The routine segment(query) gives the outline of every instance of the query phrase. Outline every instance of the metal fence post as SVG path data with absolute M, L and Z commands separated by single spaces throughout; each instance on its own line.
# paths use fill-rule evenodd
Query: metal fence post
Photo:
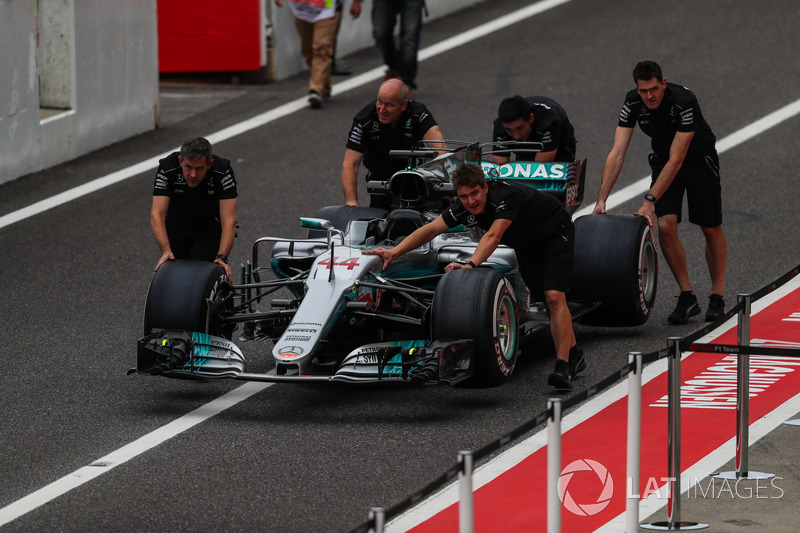
M 708 524 L 680 521 L 681 468 L 680 463 L 680 414 L 681 392 L 681 375 L 680 371 L 681 357 L 680 338 L 671 336 L 668 340 L 669 351 L 668 368 L 668 498 L 667 506 L 668 518 L 666 522 L 655 522 L 648 524 L 643 524 L 639 527 L 651 530 L 692 530 L 708 528 Z
M 459 483 L 459 533 L 473 533 L 474 529 L 474 518 L 473 495 L 472 484 L 473 462 L 473 456 L 471 451 L 460 451 L 458 457 L 459 471 L 458 475 Z
M 641 414 L 642 356 L 641 352 L 631 352 L 628 356 L 628 364 L 634 364 L 634 370 L 628 374 L 628 403 L 627 426 L 627 468 L 628 491 L 626 498 L 626 532 L 632 532 L 637 531 L 639 527 L 639 504 L 640 496 L 639 492 L 640 462 Z
M 369 520 L 373 521 L 373 527 L 369 531 L 372 533 L 384 533 L 385 529 L 385 509 L 381 507 L 372 507 L 369 512 Z
M 737 359 L 737 402 L 736 407 L 737 413 L 736 430 L 735 471 L 730 471 L 714 473 L 710 477 L 718 479 L 768 479 L 774 477 L 774 474 L 749 471 L 749 394 L 750 372 L 750 355 L 746 353 L 739 353 Z M 737 342 L 739 346 L 750 346 L 750 322 L 752 297 L 748 294 L 739 294 L 736 301 L 743 305 L 738 314 L 738 321 Z
M 561 503 L 559 493 L 559 481 L 561 470 L 561 398 L 550 398 L 547 408 L 552 414 L 547 423 L 548 436 L 547 459 L 547 533 L 561 533 Z

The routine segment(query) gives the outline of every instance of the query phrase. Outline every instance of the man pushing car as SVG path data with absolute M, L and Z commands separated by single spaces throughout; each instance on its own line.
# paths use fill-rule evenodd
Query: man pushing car
M 224 268 L 228 281 L 232 280 L 228 259 L 237 232 L 236 204 L 238 195 L 235 177 L 229 160 L 212 154 L 212 145 L 203 137 L 189 137 L 183 143 L 179 152 L 175 152 L 160 160 L 154 183 L 151 213 L 151 225 L 153 234 L 162 254 L 154 270 L 158 270 L 165 262 L 177 259 L 191 259 L 215 262 Z
M 456 201 L 436 219 L 413 232 L 392 249 L 378 248 L 362 252 L 369 255 L 379 255 L 383 260 L 384 269 L 396 258 L 429 242 L 437 236 L 456 226 L 479 227 L 485 231 L 469 261 L 465 263 L 450 263 L 444 268 L 446 272 L 459 268 L 476 268 L 489 258 L 501 243 L 514 249 L 522 278 L 530 291 L 544 300 L 550 317 L 550 326 L 557 357 L 554 370 L 548 377 L 548 384 L 560 389 L 571 389 L 571 380 L 586 367 L 586 361 L 574 335 L 571 316 L 566 300 L 573 260 L 574 228 L 570 215 L 555 197 L 530 187 L 500 180 L 487 181 L 480 165 L 466 164 L 457 168 L 452 175 L 452 183 L 457 195 Z

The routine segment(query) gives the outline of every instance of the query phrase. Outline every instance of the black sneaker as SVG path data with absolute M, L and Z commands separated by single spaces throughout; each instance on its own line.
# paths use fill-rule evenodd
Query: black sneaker
M 725 313 L 725 302 L 723 297 L 718 294 L 712 294 L 709 298 L 709 302 L 706 315 L 705 316 L 705 320 L 709 322 L 715 322 L 723 317 Z
M 573 379 L 588 366 L 587 364 L 582 350 L 577 344 L 571 348 L 569 354 L 569 366 L 571 379 Z
M 566 389 L 568 390 L 572 388 L 570 381 L 571 381 L 571 371 L 569 363 L 561 359 L 556 359 L 554 371 L 548 376 L 547 384 L 559 389 Z
M 322 106 L 323 99 L 321 95 L 315 91 L 309 91 L 308 100 L 311 108 L 317 109 Z
M 678 297 L 678 302 L 676 308 L 668 317 L 668 322 L 672 324 L 686 324 L 689 318 L 693 316 L 698 315 L 701 311 L 699 304 L 696 297 L 692 291 L 684 291 Z
M 331 74 L 335 76 L 348 76 L 352 74 L 352 72 L 349 66 L 335 62 L 333 62 L 331 70 Z

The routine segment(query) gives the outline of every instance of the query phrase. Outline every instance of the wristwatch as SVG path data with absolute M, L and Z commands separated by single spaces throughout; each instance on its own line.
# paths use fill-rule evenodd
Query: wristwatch
M 648 192 L 648 193 L 644 195 L 644 199 L 650 201 L 654 203 L 657 201 L 657 198 L 652 194 Z
M 228 264 L 228 256 L 225 254 L 218 254 L 215 259 L 220 259 L 226 264 Z

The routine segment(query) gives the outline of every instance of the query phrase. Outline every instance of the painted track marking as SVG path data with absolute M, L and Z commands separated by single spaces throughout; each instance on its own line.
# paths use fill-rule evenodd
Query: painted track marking
M 0 509 L 0 526 L 44 504 L 202 422 L 268 387 L 269 384 L 246 384 L 100 459 Z M 159 160 L 177 149 L 176 148 L 135 164 L 0 217 L 0 229 L 44 212 L 156 168 Z M 419 51 L 420 61 L 436 56 L 570 1 L 566 0 L 545 0 L 506 15 Z M 717 143 L 718 152 L 722 153 L 770 129 L 800 113 L 800 98 L 794 102 L 729 135 Z M 303 97 L 206 136 L 214 144 L 228 140 L 291 114 L 307 107 L 307 100 Z M 383 66 L 353 77 L 334 86 L 334 92 L 341 93 L 357 88 L 383 76 Z M 609 207 L 622 203 L 638 195 L 649 186 L 649 175 L 611 195 L 607 203 Z M 591 207 L 585 207 L 576 212 L 576 217 L 591 212 Z

